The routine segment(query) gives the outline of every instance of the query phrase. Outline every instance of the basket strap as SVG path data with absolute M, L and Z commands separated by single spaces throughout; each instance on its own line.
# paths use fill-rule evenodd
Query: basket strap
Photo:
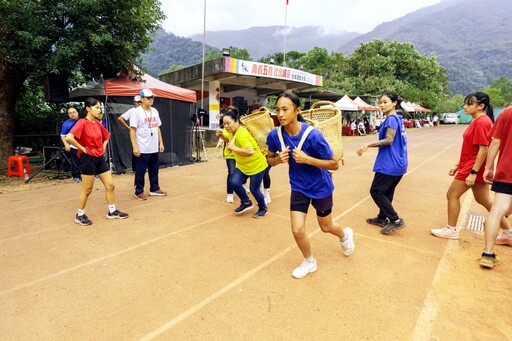
M 310 133 L 314 128 L 313 126 L 308 126 L 302 136 L 297 147 L 295 147 L 299 149 L 297 150 L 301 150 L 303 144 L 307 138 Z M 277 133 L 281 146 L 281 151 L 285 149 L 286 147 L 283 136 L 282 131 L 282 126 L 279 126 L 277 129 Z
M 286 148 L 283 137 L 282 132 L 282 126 L 278 126 L 280 127 L 277 127 L 277 132 L 278 138 L 280 142 L 281 146 L 281 151 L 285 149 Z
M 314 128 L 313 126 L 308 126 L 305 131 L 301 138 L 301 139 L 297 147 L 300 151 L 301 149 L 303 144 L 307 138 L 310 133 Z

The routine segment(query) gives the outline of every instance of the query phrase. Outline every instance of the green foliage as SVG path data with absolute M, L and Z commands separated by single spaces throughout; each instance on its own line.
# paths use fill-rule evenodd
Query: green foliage
M 233 58 L 250 61 L 252 61 L 252 59 L 249 52 L 244 48 L 239 48 L 231 46 L 230 47 L 230 56 Z
M 451 113 L 456 112 L 461 109 L 464 105 L 464 100 L 466 96 L 461 94 L 457 94 L 451 97 L 445 96 L 439 104 L 434 108 L 435 112 L 444 113 Z
M 222 57 L 222 52 L 219 50 L 213 50 L 205 54 L 205 61 L 208 61 L 220 58 Z
M 430 108 L 437 106 L 448 93 L 445 69 L 440 66 L 434 56 L 425 57 L 415 50 L 412 45 L 395 42 L 388 42 L 375 40 L 369 43 L 362 44 L 350 55 L 346 56 L 338 52 L 334 52 L 329 55 L 325 49 L 315 48 L 299 57 L 296 63 L 304 67 L 306 71 L 321 75 L 325 77 L 324 89 L 327 90 L 356 95 L 365 95 L 378 97 L 385 90 L 395 91 L 408 101 L 415 102 Z
M 230 46 L 229 51 L 230 53 L 230 57 L 238 59 L 250 61 L 252 60 L 249 53 L 246 49 L 241 49 L 236 47 Z M 213 60 L 216 59 L 220 58 L 223 56 L 221 51 L 215 50 L 216 51 L 211 51 L 207 54 L 205 56 L 205 61 Z
M 482 90 L 483 92 L 487 93 L 490 97 L 491 101 L 491 105 L 497 107 L 504 107 L 512 104 L 512 81 L 506 77 L 502 76 L 492 82 L 490 86 Z
M 18 76 L 23 80 L 29 76 L 39 78 L 48 73 L 57 73 L 67 75 L 79 70 L 88 79 L 115 76 L 122 68 L 130 70 L 134 63 L 138 63 L 140 53 L 146 49 L 164 17 L 159 0 L 126 0 L 122 1 L 110 0 L 55 0 L 51 1 L 26 0 L 3 2 L 0 7 L 3 16 L 0 25 L 1 38 L 0 55 L 7 55 L 0 62 L 16 68 Z
M 436 5 L 413 12 L 403 17 L 377 26 L 372 32 L 362 35 L 340 47 L 341 51 L 349 53 L 355 49 L 359 43 L 366 42 L 370 39 L 393 40 L 412 43 L 418 51 L 424 55 L 436 54 L 439 64 L 445 68 L 451 93 L 456 94 L 466 94 L 488 86 L 492 80 L 502 76 L 512 78 L 512 27 L 509 23 L 509 17 L 512 10 L 512 1 L 500 0 L 470 0 L 450 1 L 439 1 Z
M 23 88 L 20 96 L 17 102 L 16 113 L 14 117 L 15 129 L 14 133 L 17 135 L 42 134 L 52 134 L 56 133 L 57 125 L 61 124 L 57 121 L 56 108 L 56 104 L 48 103 L 44 101 L 44 92 L 42 86 L 28 88 L 26 84 Z M 63 115 L 67 118 L 66 114 Z
M 0 112 L 6 114 L 0 116 L 0 165 L 12 151 L 12 138 L 14 131 L 14 112 L 17 113 L 16 123 L 20 126 L 16 129 L 19 133 L 25 123 L 39 124 L 38 133 L 50 128 L 45 126 L 47 122 L 54 122 L 46 117 L 50 111 L 42 107 L 41 81 L 46 74 L 59 74 L 70 78 L 70 84 L 75 84 L 84 80 L 113 77 L 122 70 L 132 70 L 140 61 L 140 54 L 145 51 L 164 17 L 159 0 L 54 0 L 50 1 L 32 0 L 1 0 L 0 7 L 1 18 L 0 23 Z M 27 131 L 32 131 L 31 127 L 26 127 Z

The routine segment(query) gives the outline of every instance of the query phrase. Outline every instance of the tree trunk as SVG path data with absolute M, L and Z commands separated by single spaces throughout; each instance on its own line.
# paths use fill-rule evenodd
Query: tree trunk
M 15 106 L 23 81 L 23 75 L 6 62 L 6 55 L 0 54 L 0 172 L 2 173 L 7 172 L 7 157 L 14 155 L 13 141 L 14 127 L 14 116 Z

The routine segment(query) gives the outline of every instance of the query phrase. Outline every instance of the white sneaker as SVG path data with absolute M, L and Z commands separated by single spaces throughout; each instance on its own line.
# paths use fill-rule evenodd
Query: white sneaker
M 227 196 L 225 200 L 224 198 L 224 202 L 229 203 L 234 203 L 234 199 L 233 194 L 227 194 Z
M 313 258 L 313 262 L 309 262 L 309 261 L 305 259 L 300 266 L 295 269 L 292 273 L 293 277 L 298 279 L 303 278 L 308 275 L 308 274 L 316 271 L 317 269 L 317 264 L 316 259 Z
M 459 231 L 455 229 L 452 229 L 447 226 L 443 227 L 445 228 L 435 229 L 431 229 L 431 233 L 435 236 L 440 238 L 451 239 L 455 240 L 459 239 Z
M 267 195 L 264 195 L 265 204 L 268 205 L 270 202 L 271 204 L 271 199 L 269 194 L 265 194 Z
M 344 251 L 344 255 L 347 256 L 351 255 L 354 251 L 355 247 L 354 240 L 353 232 L 351 228 L 346 226 L 343 230 L 347 239 L 344 241 L 339 240 Z

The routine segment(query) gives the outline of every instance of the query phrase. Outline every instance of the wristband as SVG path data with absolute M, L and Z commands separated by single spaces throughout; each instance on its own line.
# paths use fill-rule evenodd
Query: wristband
M 471 169 L 470 172 L 470 174 L 474 174 L 472 175 L 478 174 L 478 171 L 477 171 L 473 169 Z

